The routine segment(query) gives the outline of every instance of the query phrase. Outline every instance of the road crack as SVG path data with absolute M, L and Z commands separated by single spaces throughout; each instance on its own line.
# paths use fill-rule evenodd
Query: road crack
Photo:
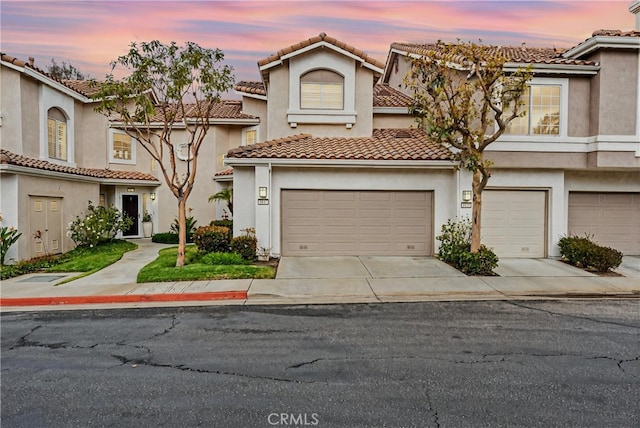
M 585 320 L 603 324 L 620 326 L 632 328 L 636 329 L 640 329 L 640 326 L 623 323 L 619 322 L 603 320 L 586 316 L 574 315 L 556 312 L 549 310 L 534 307 L 523 304 L 515 301 L 511 301 L 507 300 L 504 303 L 522 308 L 541 312 L 553 315 L 571 318 Z
M 112 354 L 111 356 L 122 362 L 121 366 L 127 365 L 136 366 L 140 365 L 158 368 L 166 368 L 188 372 L 214 374 L 232 376 L 253 379 L 302 384 L 310 384 L 316 382 L 308 381 L 303 381 L 292 379 L 264 376 L 253 375 L 234 372 L 228 372 L 217 370 L 191 368 L 183 364 L 177 365 L 156 363 L 142 359 L 130 359 L 124 356 Z
M 286 370 L 293 368 L 297 368 L 301 367 L 305 365 L 311 365 L 319 361 L 321 361 L 326 360 L 323 358 L 318 358 L 311 361 L 305 362 L 304 362 L 290 366 L 285 369 Z

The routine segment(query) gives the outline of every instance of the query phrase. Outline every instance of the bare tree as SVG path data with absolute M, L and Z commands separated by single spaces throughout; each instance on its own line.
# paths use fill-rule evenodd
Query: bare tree
M 100 86 L 99 92 L 93 97 L 101 101 L 96 110 L 121 123 L 125 132 L 137 140 L 158 164 L 165 182 L 177 200 L 178 206 L 179 242 L 176 266 L 183 266 L 185 262 L 186 232 L 186 204 L 195 182 L 200 148 L 209 129 L 211 112 L 220 100 L 220 95 L 233 87 L 232 67 L 220 64 L 225 57 L 220 49 L 206 49 L 188 41 L 182 48 L 172 41 L 168 46 L 158 41 L 132 43 L 129 52 L 112 62 L 112 70 L 119 66 L 126 68 L 130 73 L 127 77 L 117 81 L 111 73 Z M 177 162 L 176 158 L 186 138 L 172 139 L 172 133 L 177 130 L 186 133 L 187 152 L 184 163 Z
M 53 57 L 50 64 L 47 67 L 47 73 L 53 77 L 59 80 L 86 80 L 90 77 L 83 73 L 77 68 L 73 65 L 62 60 L 62 64 L 57 63 Z
M 504 66 L 507 60 L 500 49 L 472 42 L 449 44 L 440 41 L 412 62 L 412 66 L 405 79 L 405 84 L 413 91 L 413 104 L 410 109 L 420 125 L 436 140 L 453 148 L 460 168 L 465 168 L 473 173 L 472 239 L 471 252 L 477 252 L 481 244 L 481 219 L 482 193 L 489 180 L 491 162 L 484 157 L 484 150 L 502 135 L 511 121 L 525 114 L 522 110 L 522 98 L 527 88 L 527 83 L 531 78 L 531 66 L 519 68 L 512 72 L 506 72 Z

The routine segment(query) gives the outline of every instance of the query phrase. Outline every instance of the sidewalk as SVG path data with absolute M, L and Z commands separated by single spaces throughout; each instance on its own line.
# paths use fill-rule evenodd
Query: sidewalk
M 120 261 L 92 275 L 60 285 L 55 285 L 78 273 L 36 273 L 2 281 L 0 288 L 2 312 L 32 310 L 124 308 L 157 306 L 220 305 L 363 303 L 466 300 L 546 299 L 574 297 L 640 297 L 640 257 L 626 257 L 617 272 L 624 276 L 598 276 L 551 259 L 503 259 L 495 277 L 468 277 L 434 258 L 370 257 L 325 257 L 283 258 L 280 262 L 277 278 L 272 280 L 225 280 L 148 283 L 138 284 L 134 278 L 142 267 L 156 258 L 158 251 L 166 245 L 153 243 L 148 239 L 137 239 L 138 249 L 125 254 Z

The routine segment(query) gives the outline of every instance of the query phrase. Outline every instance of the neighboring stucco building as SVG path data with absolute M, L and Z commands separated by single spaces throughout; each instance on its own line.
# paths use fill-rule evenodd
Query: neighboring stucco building
M 122 235 L 128 238 L 142 237 L 141 221 L 144 211 L 151 212 L 155 231 L 168 231 L 177 215 L 177 201 L 165 184 L 158 167 L 149 154 L 116 123 L 95 112 L 96 102 L 91 98 L 96 88 L 86 81 L 58 81 L 31 63 L 2 54 L 0 65 L 1 103 L 0 144 L 0 178 L 2 226 L 15 226 L 23 235 L 6 257 L 17 260 L 64 252 L 75 246 L 66 233 L 67 226 L 76 216 L 85 214 L 88 203 L 114 205 L 135 220 L 133 226 Z M 228 150 L 240 144 L 244 128 L 258 126 L 259 119 L 241 112 L 241 102 L 233 100 L 217 104 L 210 117 L 211 127 L 199 154 L 201 165 L 193 191 L 188 201 L 189 213 L 203 225 L 222 215 L 222 205 L 208 203 L 207 198 L 222 187 L 214 182 L 210 171 L 223 168 L 223 157 Z M 179 128 L 173 135 L 175 141 L 188 141 Z M 186 159 L 179 150 L 179 169 L 184 167 Z

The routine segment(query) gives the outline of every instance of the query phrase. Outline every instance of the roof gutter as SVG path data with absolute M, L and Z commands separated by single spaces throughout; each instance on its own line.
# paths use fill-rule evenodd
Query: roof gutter
M 210 119 L 209 122 L 210 125 L 256 125 L 260 124 L 260 118 L 242 119 L 234 119 L 230 118 L 228 119 Z M 113 127 L 121 127 L 125 128 L 129 125 L 127 123 L 119 121 L 111 121 L 110 124 Z M 149 122 L 149 128 L 164 128 L 164 122 Z M 171 127 L 174 129 L 183 129 L 186 127 L 183 122 L 177 122 Z M 196 125 L 199 123 L 195 120 L 191 120 L 187 123 Z M 137 123 L 137 125 L 146 127 L 146 124 L 142 123 Z
M 119 179 L 102 178 L 84 175 L 74 174 L 56 171 L 45 170 L 17 165 L 9 164 L 0 164 L 0 173 L 12 173 L 37 177 L 54 178 L 72 181 L 87 182 L 91 182 L 103 184 L 123 185 L 130 184 L 154 186 L 159 186 L 161 181 L 149 180 Z
M 370 167 L 381 168 L 421 168 L 428 167 L 436 169 L 453 169 L 457 166 L 453 161 L 449 160 L 347 160 L 325 159 L 296 159 L 262 158 L 224 158 L 224 164 L 231 166 L 239 166 L 270 165 L 276 167 L 296 167 L 300 166 L 319 167 L 353 167 L 366 168 Z
M 579 57 L 593 52 L 601 48 L 621 48 L 640 49 L 640 38 L 628 38 L 617 36 L 595 36 L 575 47 L 564 52 L 562 56 L 566 58 Z
M 532 69 L 534 73 L 557 74 L 591 75 L 596 75 L 600 69 L 600 65 L 571 65 L 557 64 L 535 63 L 531 63 Z M 504 63 L 504 71 L 509 72 L 514 72 L 530 64 L 511 62 Z

